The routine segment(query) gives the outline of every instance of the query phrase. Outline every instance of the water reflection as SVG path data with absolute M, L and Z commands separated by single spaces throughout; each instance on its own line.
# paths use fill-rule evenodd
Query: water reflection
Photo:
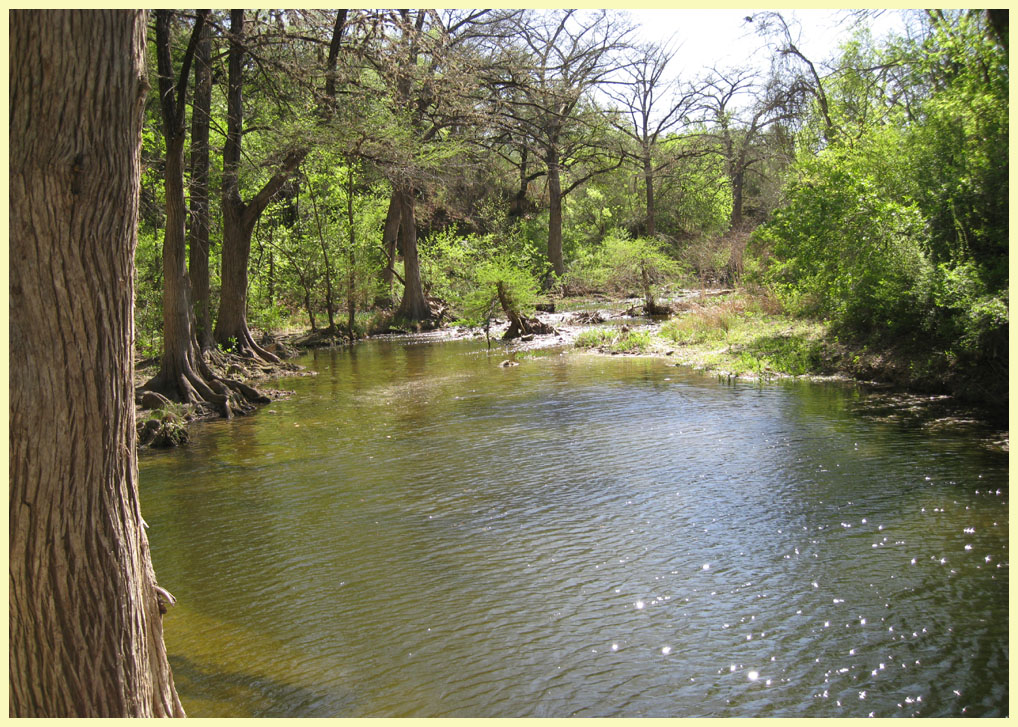
M 165 629 L 171 653 L 198 665 L 205 678 L 181 684 L 182 698 L 191 715 L 251 712 L 251 693 L 234 690 L 234 675 L 254 673 L 297 690 L 273 689 L 275 714 L 376 716 L 822 716 L 1003 714 L 1007 708 L 1007 460 L 973 444 L 973 430 L 931 432 L 859 414 L 867 394 L 842 386 L 720 384 L 655 360 L 539 354 L 507 369 L 475 343 L 409 345 L 386 342 L 314 354 L 320 376 L 285 382 L 297 395 L 251 418 L 207 425 L 186 451 L 147 454 L 141 461 L 144 506 L 160 580 L 182 600 Z M 228 652 L 202 640 L 222 628 L 232 634 Z

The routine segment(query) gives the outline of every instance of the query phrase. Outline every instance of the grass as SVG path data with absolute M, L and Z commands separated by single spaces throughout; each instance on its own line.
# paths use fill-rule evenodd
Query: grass
M 672 350 L 680 361 L 707 370 L 722 370 L 729 374 L 763 376 L 781 374 L 797 376 L 824 373 L 828 367 L 827 326 L 822 323 L 783 316 L 773 299 L 741 292 L 732 295 L 690 302 L 683 311 L 663 324 L 658 335 L 661 346 Z
M 580 333 L 573 344 L 579 348 L 595 348 L 615 353 L 645 353 L 652 345 L 651 334 L 647 331 L 637 331 L 613 327 L 589 329 Z

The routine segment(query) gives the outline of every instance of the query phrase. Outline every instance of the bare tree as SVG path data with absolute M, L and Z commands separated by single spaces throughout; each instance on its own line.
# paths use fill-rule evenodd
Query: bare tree
M 731 215 L 731 225 L 733 229 L 741 228 L 747 176 L 754 168 L 777 150 L 765 144 L 765 132 L 770 128 L 797 118 L 801 94 L 798 86 L 788 87 L 782 85 L 772 76 L 764 83 L 757 71 L 745 69 L 728 70 L 714 68 L 704 83 L 697 104 L 714 125 L 714 149 L 722 158 L 732 187 L 733 205 Z
M 778 11 L 765 11 L 747 17 L 747 22 L 751 22 L 762 37 L 766 38 L 776 52 L 775 59 L 778 63 L 775 74 L 784 76 L 788 87 L 795 87 L 800 92 L 806 92 L 813 96 L 817 102 L 824 125 L 823 133 L 824 139 L 828 143 L 834 140 L 837 130 L 831 118 L 830 108 L 825 88 L 825 82 L 815 64 L 799 48 L 802 27 L 795 21 L 790 22 Z M 795 68 L 789 61 L 793 60 L 799 64 L 799 68 Z
M 656 150 L 664 137 L 690 123 L 690 116 L 698 95 L 692 87 L 683 88 L 677 83 L 666 83 L 664 75 L 676 49 L 648 44 L 634 49 L 634 59 L 623 68 L 620 83 L 606 87 L 605 92 L 618 106 L 621 118 L 614 125 L 636 145 L 636 153 L 627 152 L 640 166 L 645 185 L 646 235 L 656 237 L 655 178 L 679 159 L 673 154 L 655 162 Z M 688 148 L 682 156 L 700 153 L 692 148 Z
M 609 79 L 625 63 L 619 53 L 625 49 L 633 28 L 625 18 L 604 10 L 586 13 L 568 10 L 531 13 L 521 20 L 518 42 L 524 65 L 517 69 L 510 68 L 505 83 L 513 89 L 502 109 L 503 122 L 543 164 L 547 181 L 549 202 L 548 255 L 556 276 L 565 272 L 562 248 L 562 203 L 565 196 L 593 177 L 619 167 L 624 160 L 620 150 L 607 148 L 603 138 L 594 133 L 603 117 L 590 98 L 592 90 Z M 584 171 L 563 185 L 563 173 L 575 168 Z M 532 177 L 528 177 L 524 161 L 521 170 L 522 190 Z
M 163 645 L 159 595 L 139 505 L 133 395 L 133 256 L 137 235 L 142 117 L 147 86 L 145 68 L 146 20 L 144 11 L 14 11 L 10 12 L 10 209 L 9 708 L 13 717 L 72 717 L 183 716 Z

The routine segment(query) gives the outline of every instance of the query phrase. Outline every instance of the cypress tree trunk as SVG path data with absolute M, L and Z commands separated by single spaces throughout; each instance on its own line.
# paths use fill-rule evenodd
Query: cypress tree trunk
M 211 27 L 206 24 L 202 29 L 195 52 L 194 92 L 191 131 L 190 225 L 189 230 L 189 266 L 191 290 L 195 315 L 195 332 L 200 351 L 207 351 L 214 346 L 210 305 L 209 247 L 210 242 L 209 177 L 209 138 L 212 86 L 211 59 Z
M 160 606 L 138 499 L 133 398 L 133 255 L 136 242 L 142 116 L 147 87 L 145 68 L 146 21 L 144 11 L 19 11 L 10 12 L 10 396 L 9 707 L 11 716 L 183 716 L 163 645 Z
M 242 81 L 244 54 L 244 10 L 232 10 L 228 61 L 227 134 L 223 155 L 222 209 L 223 213 L 223 237 L 220 308 L 214 331 L 214 340 L 246 356 L 274 363 L 281 362 L 278 357 L 256 344 L 250 331 L 247 320 L 248 265 L 250 257 L 251 239 L 255 224 L 267 205 L 308 154 L 307 148 L 293 150 L 286 156 L 276 173 L 247 204 L 241 199 L 239 185 L 239 168 L 241 156 L 243 128 L 243 108 Z
M 431 309 L 424 295 L 420 274 L 417 244 L 413 189 L 402 187 L 397 190 L 400 213 L 400 238 L 404 259 L 404 275 L 405 283 L 403 296 L 396 316 L 412 321 L 425 321 L 432 317 Z
M 559 160 L 556 150 L 550 149 L 547 154 L 547 167 L 549 199 L 548 255 L 556 275 L 561 276 L 565 271 L 562 248 L 562 201 Z
M 185 132 L 184 103 L 189 66 L 201 29 L 200 25 L 194 28 L 189 46 L 184 58 L 179 82 L 174 84 L 169 37 L 172 11 L 158 10 L 156 24 L 157 53 L 162 114 L 167 153 L 164 176 L 164 186 L 166 202 L 166 226 L 163 250 L 163 352 L 160 370 L 143 388 L 162 393 L 175 400 L 197 405 L 210 404 L 224 416 L 231 417 L 235 411 L 249 411 L 253 401 L 268 402 L 267 398 L 251 387 L 239 382 L 218 378 L 211 370 L 202 356 L 195 335 L 195 324 L 191 305 L 188 274 L 185 257 L 185 231 L 186 211 L 183 180 Z
M 391 195 L 383 230 L 382 243 L 387 262 L 382 274 L 384 284 L 388 291 L 388 297 L 380 296 L 375 305 L 383 304 L 387 306 L 392 304 L 394 275 L 393 271 L 396 261 L 397 240 L 400 228 L 400 211 L 399 198 L 395 190 Z

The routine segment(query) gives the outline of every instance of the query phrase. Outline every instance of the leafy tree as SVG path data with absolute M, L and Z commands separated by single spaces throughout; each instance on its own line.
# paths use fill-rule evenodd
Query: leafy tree
M 281 159 L 274 161 L 274 172 L 246 202 L 242 198 L 240 177 L 245 111 L 243 97 L 245 59 L 250 51 L 244 10 L 232 10 L 231 16 L 228 57 L 227 132 L 223 155 L 223 180 L 221 194 L 223 217 L 222 289 L 219 311 L 214 333 L 217 342 L 247 356 L 277 363 L 280 358 L 255 343 L 247 323 L 248 269 L 252 235 L 256 224 L 264 210 L 305 158 L 311 149 L 307 134 L 301 134 L 284 145 Z M 327 120 L 334 111 L 339 45 L 346 22 L 347 10 L 338 10 L 332 25 L 329 55 L 324 68 L 325 99 L 316 107 Z M 291 81 L 296 87 L 296 70 L 292 69 Z M 290 38 L 291 47 L 297 47 L 296 39 Z
M 476 81 L 477 69 L 485 63 L 481 46 L 485 38 L 498 27 L 504 13 L 482 10 L 456 11 L 403 10 L 372 15 L 371 42 L 364 45 L 362 53 L 366 67 L 360 83 L 359 107 L 375 121 L 350 153 L 372 162 L 390 180 L 393 192 L 383 240 L 388 258 L 395 258 L 392 242 L 398 209 L 398 246 L 403 258 L 403 294 L 396 316 L 408 321 L 428 321 L 433 318 L 422 284 L 417 243 L 417 201 L 423 195 L 429 181 L 449 173 L 448 163 L 455 158 L 461 145 L 461 134 L 478 125 L 485 112 L 481 91 Z
M 1008 72 L 1005 46 L 984 12 L 932 11 L 923 18 L 924 30 L 906 39 L 891 39 L 884 48 L 870 48 L 862 36 L 846 47 L 839 75 L 828 84 L 828 116 L 839 128 L 834 140 L 819 150 L 805 146 L 796 165 L 796 177 L 787 191 L 788 206 L 757 234 L 757 243 L 775 253 L 771 275 L 787 299 L 801 309 L 832 317 L 839 326 L 866 336 L 908 342 L 944 363 L 946 369 L 969 379 L 976 368 L 1002 376 L 1007 364 L 1007 166 Z
M 185 253 L 186 208 L 184 194 L 184 150 L 186 142 L 185 99 L 190 68 L 206 19 L 206 10 L 196 16 L 181 66 L 179 77 L 175 78 L 171 52 L 171 35 L 172 11 L 160 10 L 155 15 L 160 102 L 166 151 L 165 171 L 166 228 L 163 249 L 163 351 L 159 372 L 142 387 L 166 395 L 175 400 L 190 404 L 210 404 L 228 418 L 236 411 L 250 410 L 252 401 L 268 401 L 265 397 L 246 384 L 217 376 L 208 365 L 197 342 Z

